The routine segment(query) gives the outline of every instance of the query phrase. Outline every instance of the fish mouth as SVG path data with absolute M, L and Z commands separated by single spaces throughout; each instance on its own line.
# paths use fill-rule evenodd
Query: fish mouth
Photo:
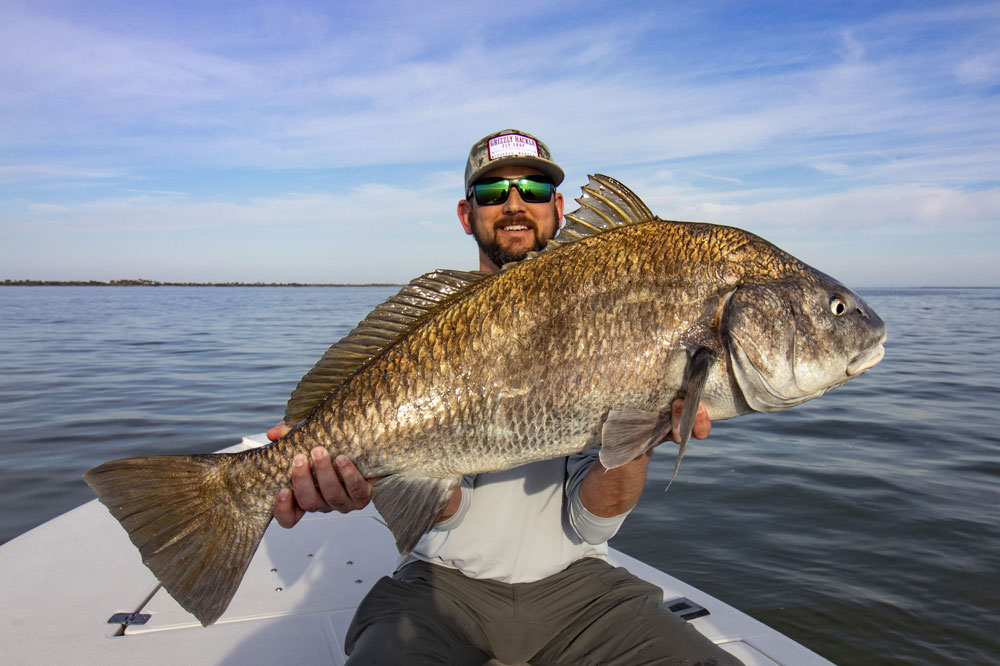
M 884 357 L 885 352 L 884 345 L 880 344 L 878 346 L 861 352 L 853 357 L 848 364 L 846 371 L 849 377 L 854 377 L 865 372 L 880 362 Z

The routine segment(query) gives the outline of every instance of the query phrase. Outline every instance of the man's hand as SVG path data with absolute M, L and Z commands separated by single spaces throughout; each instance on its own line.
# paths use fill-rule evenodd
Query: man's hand
M 711 422 L 706 408 L 703 403 L 700 403 L 697 410 L 691 436 L 697 439 L 706 439 L 710 433 L 711 427 Z M 681 415 L 683 411 L 684 402 L 682 398 L 678 398 L 673 401 L 671 408 L 671 418 L 672 422 L 671 439 L 675 444 L 680 444 L 680 435 L 679 430 Z
M 604 468 L 599 461 L 592 467 L 580 485 L 579 494 L 581 502 L 586 509 L 597 516 L 609 517 L 619 515 L 631 510 L 637 503 L 644 487 L 647 468 L 653 449 L 651 448 L 631 461 L 617 468 L 609 470 Z M 711 427 L 710 419 L 706 408 L 700 403 L 696 416 L 692 434 L 693 438 L 704 439 L 709 435 Z M 684 404 L 683 399 L 677 398 L 671 405 L 672 427 L 670 437 L 676 443 L 680 442 L 679 426 Z
M 273 515 L 280 526 L 287 528 L 294 526 L 306 512 L 318 511 L 326 513 L 335 510 L 343 513 L 364 508 L 371 500 L 371 484 L 345 455 L 338 456 L 333 461 L 324 447 L 316 447 L 311 450 L 312 470 L 305 454 L 297 454 L 293 460 L 291 489 L 282 489 L 275 500 Z M 281 421 L 277 426 L 268 431 L 267 436 L 272 442 L 279 439 L 291 430 Z

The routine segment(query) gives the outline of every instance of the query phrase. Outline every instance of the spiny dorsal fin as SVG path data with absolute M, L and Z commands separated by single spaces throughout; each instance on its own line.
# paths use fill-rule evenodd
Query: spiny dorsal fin
M 553 241 L 557 243 L 572 242 L 581 238 L 598 234 L 608 230 L 646 221 L 656 217 L 635 193 L 618 181 L 602 174 L 590 175 L 588 184 L 582 187 L 583 194 L 576 201 L 582 206 L 574 212 L 564 215 L 567 221 L 563 228 Z
M 344 338 L 330 347 L 316 364 L 301 380 L 292 393 L 286 407 L 284 420 L 291 427 L 308 416 L 314 408 L 323 402 L 331 390 L 396 341 L 399 337 L 413 328 L 417 322 L 458 293 L 489 274 L 476 271 L 437 270 L 414 279 L 398 293 L 379 305 Z
M 560 246 L 614 229 L 648 221 L 656 217 L 639 197 L 626 186 L 613 178 L 600 174 L 590 175 L 587 184 L 582 187 L 582 195 L 575 200 L 581 205 L 577 210 L 564 215 L 566 222 L 555 238 L 551 239 L 541 251 L 528 253 L 528 259 Z M 518 262 L 512 262 L 503 266 L 505 270 Z

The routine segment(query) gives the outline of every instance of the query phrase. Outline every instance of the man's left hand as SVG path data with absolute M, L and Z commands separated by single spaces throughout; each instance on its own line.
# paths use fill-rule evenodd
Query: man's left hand
M 704 439 L 709 436 L 711 428 L 711 422 L 706 407 L 700 402 L 696 415 L 693 427 L 692 436 L 697 439 Z M 676 398 L 671 405 L 671 416 L 672 426 L 670 439 L 675 443 L 680 444 L 680 434 L 679 427 L 685 401 L 681 398 Z

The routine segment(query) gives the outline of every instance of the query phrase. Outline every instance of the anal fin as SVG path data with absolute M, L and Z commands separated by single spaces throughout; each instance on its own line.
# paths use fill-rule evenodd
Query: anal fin
M 396 474 L 381 479 L 374 486 L 372 498 L 376 508 L 385 520 L 395 539 L 397 548 L 401 554 L 409 553 L 415 546 L 421 537 L 431 529 L 448 503 L 454 490 L 461 482 L 460 478 L 419 477 Z

